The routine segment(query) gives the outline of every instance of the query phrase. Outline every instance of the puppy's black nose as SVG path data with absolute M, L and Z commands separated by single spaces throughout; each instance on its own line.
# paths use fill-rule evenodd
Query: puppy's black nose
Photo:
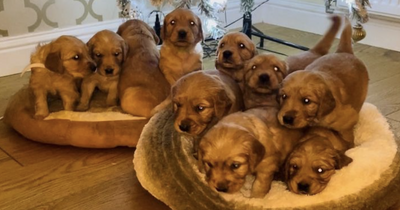
M 93 63 L 89 63 L 89 69 L 90 67 L 91 71 L 95 72 L 93 71 L 96 71 L 96 67 L 97 68 L 95 64 Z
M 187 32 L 183 30 L 179 30 L 178 32 L 178 36 L 181 40 L 182 39 L 186 38 Z
M 270 78 L 268 74 L 261 74 L 259 77 L 259 81 L 261 84 L 265 84 L 269 82 L 270 80 Z
M 228 50 L 223 52 L 223 57 L 226 58 L 230 58 L 232 56 L 232 52 Z
M 190 130 L 190 125 L 186 123 L 182 122 L 179 126 L 179 129 L 184 132 L 189 132 Z
M 108 69 L 105 69 L 105 73 L 108 74 L 113 74 L 114 69 L 110 68 L 106 68 Z
M 293 125 L 294 121 L 294 117 L 285 115 L 284 117 L 283 115 L 283 122 L 286 124 Z
M 216 189 L 218 192 L 227 192 L 228 190 L 228 188 L 226 184 L 224 183 L 218 183 Z
M 309 192 L 310 185 L 307 183 L 300 182 L 299 184 L 298 182 L 298 191 L 303 194 L 308 194 Z

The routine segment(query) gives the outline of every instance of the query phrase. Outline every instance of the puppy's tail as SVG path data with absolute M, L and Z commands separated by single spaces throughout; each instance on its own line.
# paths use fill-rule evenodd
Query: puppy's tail
M 331 16 L 330 18 L 332 22 L 331 26 L 319 42 L 311 49 L 309 50 L 315 53 L 320 55 L 324 55 L 328 53 L 330 48 L 331 48 L 332 44 L 335 39 L 336 35 L 338 32 L 340 28 L 341 22 L 341 17 L 337 15 L 333 15 L 335 16 Z
M 336 53 L 348 53 L 353 54 L 352 41 L 352 29 L 350 21 L 349 22 L 348 18 L 345 18 L 345 25 L 341 35 L 340 41 L 337 49 Z

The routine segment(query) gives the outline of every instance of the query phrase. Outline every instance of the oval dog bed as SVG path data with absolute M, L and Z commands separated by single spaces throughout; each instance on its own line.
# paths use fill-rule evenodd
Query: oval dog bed
M 61 145 L 70 145 L 79 147 L 94 148 L 109 148 L 119 146 L 127 146 L 134 147 L 137 143 L 144 125 L 149 121 L 145 118 L 137 117 L 122 113 L 118 107 L 110 108 L 105 108 L 105 94 L 96 91 L 91 102 L 91 107 L 89 111 L 85 112 L 62 111 L 62 103 L 60 99 L 49 101 L 49 105 L 50 115 L 43 120 L 38 120 L 33 118 L 34 112 L 34 104 L 33 95 L 31 91 L 28 87 L 24 87 L 12 97 L 6 109 L 4 117 L 5 122 L 12 127 L 23 136 L 34 141 L 45 143 Z
M 400 157 L 397 144 L 386 120 L 380 113 L 375 106 L 365 103 L 361 111 L 359 121 L 355 129 L 355 147 L 345 153 L 354 160 L 351 164 L 337 171 L 324 191 L 314 196 L 298 195 L 288 191 L 284 182 L 274 181 L 271 190 L 263 199 L 247 198 L 250 192 L 251 182 L 251 176 L 239 193 L 233 194 L 218 193 L 210 188 L 204 180 L 204 175 L 198 172 L 195 159 L 192 155 L 192 145 L 191 140 L 178 134 L 173 127 L 173 117 L 170 110 L 165 110 L 153 117 L 144 129 L 136 149 L 133 162 L 137 177 L 144 188 L 157 198 L 165 203 L 173 209 L 219 210 L 246 209 L 339 209 L 369 209 L 373 210 L 386 209 L 394 204 L 400 198 Z

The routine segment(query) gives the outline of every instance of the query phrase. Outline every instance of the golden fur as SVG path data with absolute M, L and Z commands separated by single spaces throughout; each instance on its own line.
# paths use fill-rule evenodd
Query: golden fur
M 291 153 L 286 161 L 285 168 L 285 172 L 286 182 L 290 190 L 291 191 L 298 194 L 304 194 L 313 195 L 319 193 L 325 189 L 335 171 L 347 165 L 353 161 L 343 153 L 346 151 L 346 144 L 337 134 L 337 133 L 328 129 L 319 127 L 312 127 L 307 133 L 300 141 L 300 142 Z
M 351 24 L 347 23 L 341 37 L 339 45 L 336 53 L 326 55 L 318 59 L 311 64 L 304 70 L 294 72 L 290 74 L 283 80 L 280 92 L 280 103 L 281 107 L 278 116 L 280 123 L 290 128 L 302 128 L 308 126 L 319 126 L 328 128 L 337 131 L 348 144 L 348 148 L 352 147 L 354 143 L 353 129 L 358 120 L 359 111 L 365 100 L 368 86 L 368 73 L 365 66 L 353 53 L 351 43 Z
M 244 99 L 245 109 L 248 109 L 263 106 L 269 106 L 278 107 L 279 105 L 276 99 L 280 84 L 284 78 L 287 74 L 287 67 L 285 62 L 279 59 L 275 56 L 271 54 L 261 54 L 254 57 L 246 63 L 244 79 L 241 85 L 243 91 L 243 95 Z
M 31 64 L 37 63 L 41 63 L 45 65 L 45 68 L 33 68 L 30 80 L 29 85 L 32 90 L 35 97 L 35 113 L 34 117 L 37 119 L 42 119 L 49 115 L 47 100 L 48 94 L 55 95 L 59 95 L 63 102 L 64 110 L 74 110 L 76 102 L 79 100 L 79 94 L 77 84 L 77 80 L 89 75 L 91 72 L 96 70 L 95 64 L 91 58 L 87 47 L 82 41 L 72 36 L 62 36 L 43 46 L 38 46 L 36 50 L 31 57 Z
M 319 40 L 317 44 L 309 50 L 298 54 L 287 57 L 286 62 L 288 65 L 288 69 L 289 73 L 299 70 L 303 70 L 304 69 L 315 60 L 328 53 L 338 31 L 339 31 L 341 23 L 341 18 L 335 15 L 329 18 L 333 21 L 332 22 L 331 26 L 328 30 L 323 37 Z
M 193 72 L 186 75 L 177 81 L 175 85 L 172 87 L 171 96 L 174 109 L 174 126 L 177 131 L 183 133 L 193 136 L 200 136 L 216 123 L 219 120 L 226 115 L 234 112 L 241 111 L 243 107 L 242 95 L 239 86 L 229 77 L 215 70 L 203 71 Z
M 265 107 L 263 108 L 251 109 L 244 112 L 239 112 L 226 116 L 221 120 L 204 135 L 200 142 L 198 154 L 198 160 L 199 170 L 206 172 L 206 180 L 211 188 L 221 192 L 234 193 L 240 190 L 245 181 L 245 177 L 250 174 L 254 174 L 256 177 L 252 187 L 251 197 L 262 198 L 269 192 L 274 175 L 279 172 L 280 168 L 283 164 L 286 157 L 293 148 L 297 141 L 302 137 L 302 130 L 288 129 L 282 126 L 277 122 L 276 115 L 277 109 L 272 107 Z
M 174 10 L 165 17 L 163 26 L 161 30 L 161 37 L 163 41 L 160 52 L 161 57 L 160 60 L 160 68 L 169 83 L 172 85 L 181 77 L 186 74 L 194 71 L 202 69 L 202 63 L 203 51 L 200 43 L 203 39 L 202 24 L 200 18 L 195 15 L 191 10 L 178 8 Z
M 129 20 L 120 26 L 117 33 L 127 42 L 129 48 L 126 60 L 123 64 L 118 85 L 118 90 L 121 107 L 123 111 L 136 116 L 151 117 L 151 110 L 165 99 L 168 95 L 170 90 L 170 86 L 161 72 L 158 66 L 160 56 L 156 46 L 159 40 L 153 29 L 141 20 Z
M 245 62 L 253 57 L 257 54 L 257 50 L 255 45 L 249 37 L 245 34 L 241 32 L 232 32 L 225 35 L 219 42 L 217 50 L 217 56 L 215 61 L 215 65 L 218 70 L 231 76 L 235 81 L 240 82 L 243 80 L 244 74 L 244 70 Z
M 106 106 L 116 106 L 118 101 L 118 95 L 117 86 L 122 64 L 127 55 L 128 47 L 125 41 L 116 33 L 108 30 L 104 30 L 95 34 L 88 42 L 89 51 L 97 66 L 97 70 L 95 73 L 85 77 L 82 83 L 81 90 L 82 94 L 80 100 L 77 110 L 84 111 L 89 109 L 89 102 L 94 90 L 97 86 L 102 91 L 108 93 L 106 101 Z

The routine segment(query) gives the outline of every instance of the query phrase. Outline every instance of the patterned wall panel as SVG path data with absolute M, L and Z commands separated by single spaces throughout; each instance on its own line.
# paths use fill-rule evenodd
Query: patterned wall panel
M 118 8 L 115 0 L 0 0 L 0 37 L 14 36 L 24 34 L 35 32 L 46 31 L 56 28 L 64 28 L 74 26 L 116 19 L 118 18 Z

